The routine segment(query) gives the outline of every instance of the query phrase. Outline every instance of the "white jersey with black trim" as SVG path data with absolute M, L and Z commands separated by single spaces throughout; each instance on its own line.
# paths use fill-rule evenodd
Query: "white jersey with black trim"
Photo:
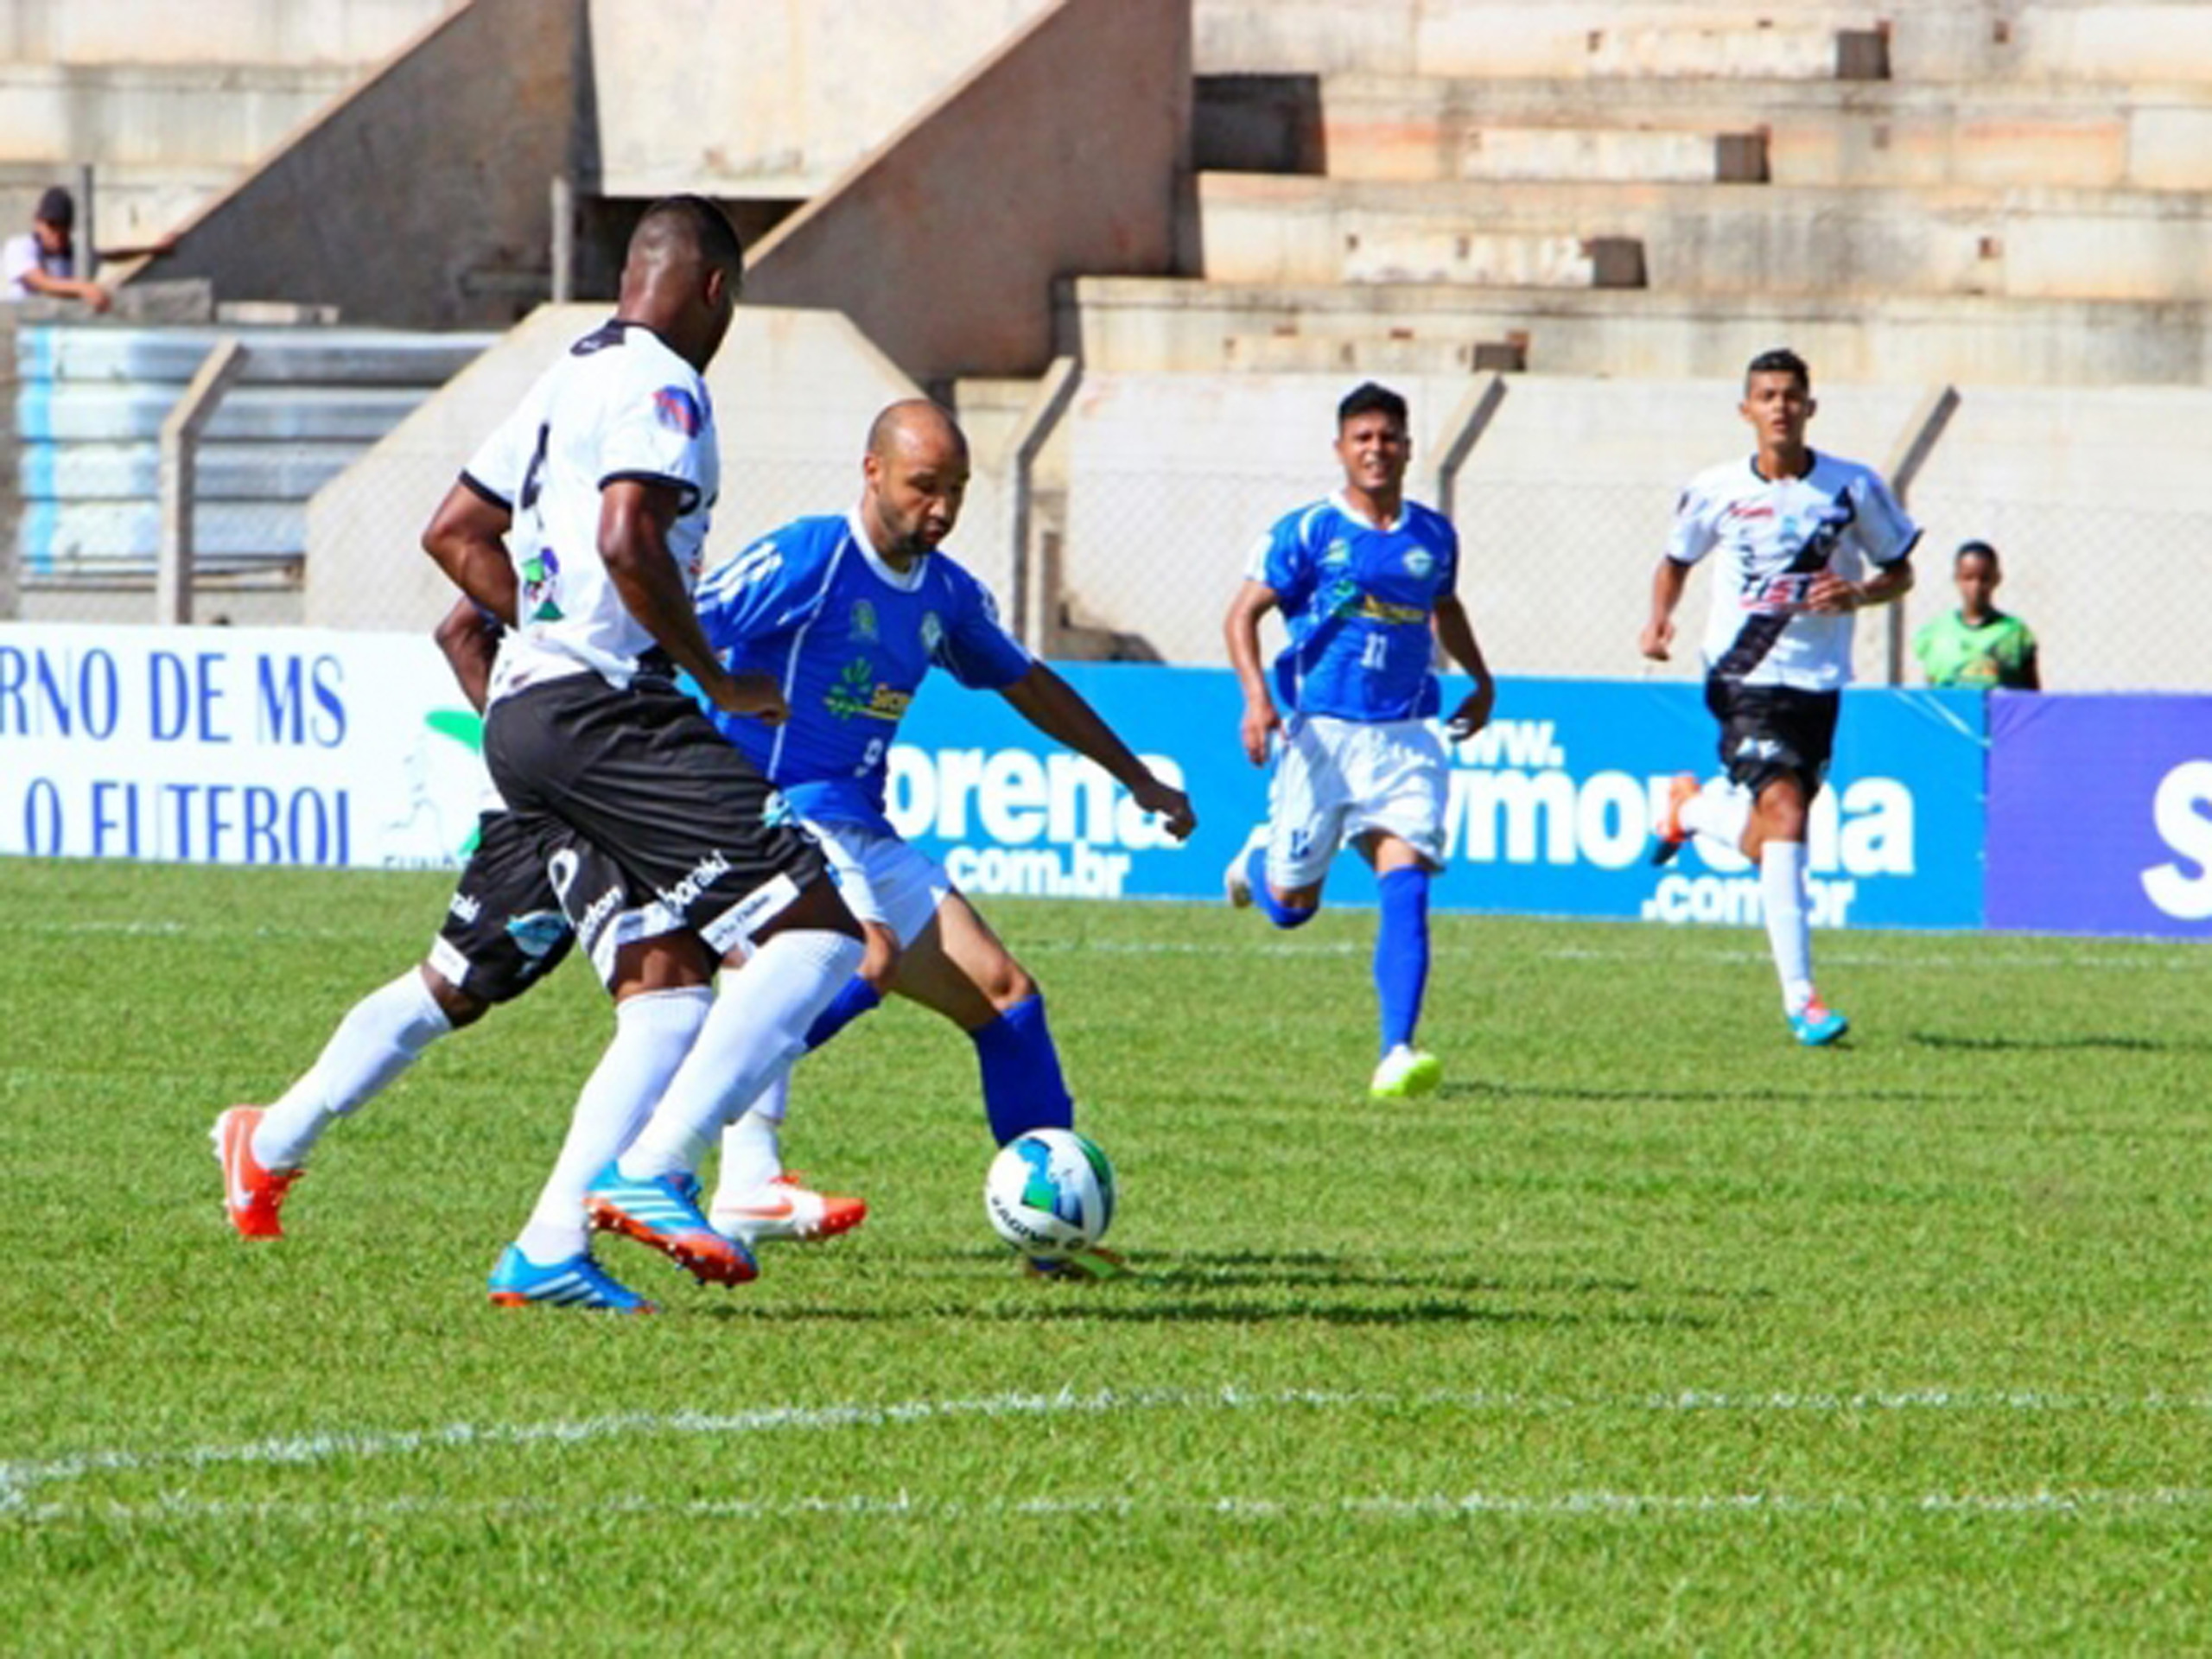
M 613 585 L 598 547 L 602 490 L 619 480 L 669 485 L 679 492 L 680 508 L 667 543 L 688 592 L 696 584 L 719 480 L 718 444 L 708 390 L 697 372 L 647 327 L 616 320 L 578 340 L 537 381 L 518 408 L 480 449 L 462 473 L 463 483 L 512 514 L 506 543 L 516 572 L 518 620 L 503 640 L 489 688 L 493 701 L 526 685 L 588 670 L 617 687 L 626 687 L 655 639 L 627 608 Z
M 1718 551 L 1702 654 L 1709 673 L 1738 683 L 1818 691 L 1838 690 L 1852 677 L 1853 613 L 1816 613 L 1805 609 L 1806 594 L 1823 570 L 1859 582 L 1870 564 L 1885 567 L 1907 557 L 1921 534 L 1877 473 L 1859 463 L 1815 452 L 1803 476 L 1770 480 L 1758 473 L 1755 458 L 1721 464 L 1701 473 L 1683 490 L 1665 554 L 1675 563 L 1690 567 Z

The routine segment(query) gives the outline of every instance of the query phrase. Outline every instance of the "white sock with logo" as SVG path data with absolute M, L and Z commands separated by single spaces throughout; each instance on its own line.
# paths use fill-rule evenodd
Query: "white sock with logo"
M 766 1086 L 771 1078 L 804 1052 L 806 1030 L 858 967 L 865 952 L 861 939 L 825 930 L 803 929 L 778 933 L 759 946 L 742 967 L 723 970 L 713 1008 L 694 1046 L 643 1131 L 620 1160 L 621 1173 L 632 1180 L 695 1172 L 709 1141 Z
M 787 1113 L 791 1068 L 787 1065 L 760 1094 L 747 1110 L 722 1131 L 715 1205 L 738 1203 L 783 1174 L 779 1134 Z
M 1744 836 L 1754 804 L 1752 794 L 1722 778 L 1708 780 L 1697 795 L 1686 801 L 1680 811 L 1680 822 L 1691 834 L 1719 843 L 1731 852 L 1741 853 Z
M 1760 879 L 1763 910 L 1771 951 L 1780 981 L 1785 1014 L 1795 1014 L 1804 1007 L 1814 994 L 1810 964 L 1809 917 L 1804 880 L 1807 852 L 1803 843 L 1769 841 L 1763 847 L 1760 858 Z
M 679 1069 L 709 1015 L 714 999 L 710 987 L 701 986 L 633 995 L 616 1005 L 616 1033 L 578 1096 L 563 1150 L 517 1243 L 524 1255 L 538 1266 L 551 1266 L 586 1249 L 589 1230 L 583 1206 L 586 1190 L 592 1177 L 627 1147 Z
M 453 1028 L 417 967 L 359 1001 L 343 1019 L 312 1067 L 265 1111 L 252 1137 L 251 1155 L 264 1168 L 283 1171 L 298 1167 L 330 1122 L 370 1099 L 404 1071 L 425 1048 Z

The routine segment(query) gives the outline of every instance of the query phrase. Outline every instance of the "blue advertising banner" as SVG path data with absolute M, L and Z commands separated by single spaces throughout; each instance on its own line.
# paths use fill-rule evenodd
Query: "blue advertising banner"
M 1084 664 L 1061 671 L 1141 754 L 1192 794 L 1202 827 L 1185 848 L 1169 842 L 1100 772 L 1044 741 L 998 699 L 931 683 L 910 713 L 893 758 L 890 814 L 900 830 L 946 861 L 956 880 L 975 893 L 1204 898 L 1218 896 L 1222 869 L 1265 810 L 1267 774 L 1245 762 L 1236 737 L 1242 697 L 1225 670 Z M 1675 772 L 1714 772 L 1716 729 L 1694 683 L 1503 680 L 1493 725 L 1455 752 L 1447 815 L 1447 868 L 1433 890 L 1439 908 L 1741 925 L 1760 920 L 1758 874 L 1743 858 L 1694 847 L 1662 872 L 1643 861 L 1648 832 Z M 1870 690 L 1847 692 L 1831 784 L 1816 805 L 1808 857 L 1816 926 L 1973 927 L 1981 922 L 1983 702 L 1979 693 Z M 1372 878 L 1347 854 L 1330 881 L 1332 901 L 1372 903 Z
M 2046 696 L 1999 692 L 1993 695 L 1986 911 L 1989 925 L 2006 929 L 2212 938 L 2212 697 L 2168 696 Z

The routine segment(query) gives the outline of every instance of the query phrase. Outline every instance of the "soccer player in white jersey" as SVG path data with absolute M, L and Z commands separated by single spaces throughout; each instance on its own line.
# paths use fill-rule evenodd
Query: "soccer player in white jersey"
M 1381 1056 L 1370 1092 L 1386 1099 L 1430 1093 L 1441 1083 L 1441 1061 L 1414 1046 L 1429 966 L 1427 915 L 1430 875 L 1443 866 L 1447 760 L 1433 720 L 1442 706 L 1432 657 L 1437 644 L 1475 679 L 1446 728 L 1455 741 L 1475 734 L 1489 721 L 1496 691 L 1457 588 L 1459 540 L 1449 521 L 1402 493 L 1412 449 L 1404 398 L 1371 382 L 1357 387 L 1339 403 L 1336 448 L 1345 480 L 1338 493 L 1283 517 L 1255 550 L 1225 621 L 1226 645 L 1246 700 L 1240 735 L 1249 760 L 1264 766 L 1277 743 L 1268 814 L 1228 868 L 1224 884 L 1233 906 L 1257 905 L 1279 929 L 1300 926 L 1317 914 L 1330 861 L 1348 841 L 1376 873 L 1381 906 L 1372 972 L 1378 996 Z M 1281 611 L 1291 642 L 1274 664 L 1273 690 L 1260 664 L 1259 622 L 1273 608 Z
M 864 965 L 807 1034 L 810 1049 L 893 991 L 942 1014 L 965 1031 L 976 1046 L 989 1130 L 1001 1145 L 1031 1128 L 1072 1126 L 1073 1107 L 1037 984 L 957 888 L 941 865 L 899 837 L 885 811 L 888 755 L 904 712 L 933 667 L 969 687 L 996 691 L 1038 729 L 1096 762 L 1179 840 L 1196 823 L 1184 791 L 1154 774 L 1077 692 L 1003 630 L 988 590 L 939 549 L 956 523 L 970 473 L 967 442 L 952 417 L 935 404 L 915 398 L 884 409 L 868 432 L 860 502 L 849 514 L 803 518 L 773 531 L 703 578 L 697 600 L 702 627 L 734 675 L 770 677 L 782 687 L 789 718 L 773 727 L 743 715 L 718 715 L 717 722 L 817 836 L 868 941 Z M 824 1199 L 783 1179 L 779 1137 L 787 1084 L 781 1077 L 727 1132 L 712 1220 L 746 1241 L 850 1224 L 854 1212 L 824 1213 Z M 1114 1260 L 1101 1251 L 1078 1259 L 1078 1275 L 1110 1275 Z
M 1681 493 L 1668 547 L 1656 569 L 1640 649 L 1651 660 L 1667 661 L 1675 632 L 1673 617 L 1693 567 L 1715 555 L 1710 618 L 1702 646 L 1707 706 L 1720 725 L 1719 754 L 1726 775 L 1701 790 L 1693 774 L 1677 776 L 1653 842 L 1653 861 L 1664 863 L 1694 835 L 1738 849 L 1759 866 L 1764 920 L 1791 1033 L 1808 1047 L 1833 1043 L 1849 1023 L 1819 996 L 1813 980 L 1805 871 L 1808 814 L 1829 762 L 1842 688 L 1851 676 L 1853 613 L 1901 597 L 1914 581 L 1909 556 L 1920 534 L 1878 474 L 1860 464 L 1810 449 L 1805 430 L 1815 410 L 1808 365 L 1789 350 L 1771 350 L 1749 363 L 1740 412 L 1757 436 L 1755 454 L 1701 472 Z
M 861 938 L 813 842 L 676 681 L 681 669 L 715 708 L 777 723 L 786 706 L 772 680 L 732 677 L 703 639 L 691 601 L 718 481 L 718 448 L 703 371 L 725 336 L 741 278 L 742 249 L 727 219 L 711 202 L 686 195 L 649 207 L 629 241 L 615 318 L 573 345 L 478 451 L 424 532 L 424 547 L 468 596 L 510 625 L 494 666 L 486 721 L 486 759 L 512 811 L 556 819 L 613 860 L 637 895 L 652 895 L 678 926 L 646 947 L 696 964 L 722 963 L 721 985 L 642 1128 L 584 1091 L 563 1160 L 595 1149 L 606 1160 L 586 1185 L 590 1220 L 663 1251 L 705 1283 L 742 1283 L 756 1272 L 749 1249 L 715 1231 L 698 1207 L 696 1167 L 708 1143 L 800 1048 L 807 1028 L 861 962 Z M 636 1306 L 640 1300 L 588 1268 L 588 1251 L 547 1262 L 522 1239 L 494 1271 L 495 1296 L 576 1306 Z

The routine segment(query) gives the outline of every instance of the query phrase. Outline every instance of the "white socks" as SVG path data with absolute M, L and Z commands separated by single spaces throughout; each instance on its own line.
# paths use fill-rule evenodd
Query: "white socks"
M 407 1068 L 429 1044 L 453 1028 L 417 968 L 410 968 L 404 974 L 359 1001 L 337 1027 L 314 1065 L 264 1114 L 252 1138 L 254 1160 L 270 1171 L 297 1168 L 329 1123 L 373 1096 Z
M 708 1018 L 714 999 L 710 987 L 700 986 L 635 995 L 615 1005 L 616 1033 L 576 1101 L 569 1132 L 556 1163 L 517 1243 L 525 1256 L 538 1266 L 551 1266 L 587 1249 L 588 1227 L 582 1205 L 590 1179 L 627 1147 L 679 1068 Z
M 1808 907 L 1805 891 L 1806 848 L 1802 842 L 1766 842 L 1759 857 L 1762 906 L 1772 955 L 1780 981 L 1785 1014 L 1800 1013 L 1813 996 L 1810 957 Z
M 779 932 L 761 944 L 741 968 L 722 971 L 713 1010 L 652 1116 L 620 1162 L 621 1174 L 631 1179 L 649 1179 L 696 1170 L 709 1140 L 759 1095 L 775 1075 L 804 1052 L 807 1029 L 858 967 L 865 953 L 860 938 L 810 928 Z
M 1741 854 L 1743 839 L 1754 804 L 1753 796 L 1722 778 L 1708 780 L 1697 795 L 1684 803 L 1679 816 L 1682 827 L 1696 836 L 1722 845 L 1731 853 Z
M 787 1114 L 791 1068 L 787 1065 L 742 1114 L 722 1131 L 715 1203 L 738 1202 L 783 1174 L 779 1131 Z

